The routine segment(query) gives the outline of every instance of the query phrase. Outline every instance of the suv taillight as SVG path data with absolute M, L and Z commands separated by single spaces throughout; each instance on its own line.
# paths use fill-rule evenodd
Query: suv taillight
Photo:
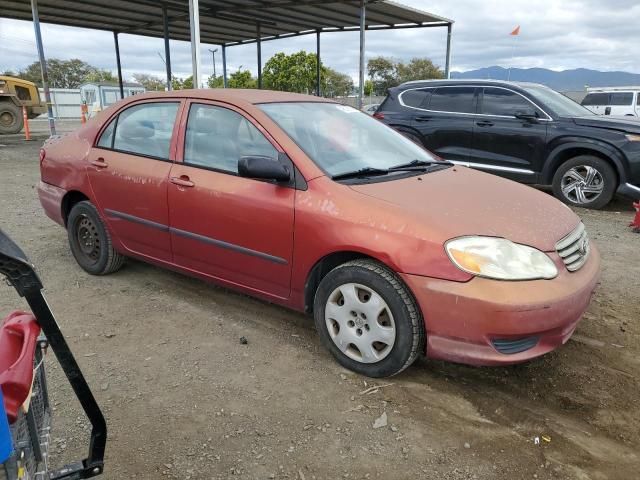
M 384 119 L 384 114 L 381 112 L 375 112 L 373 115 L 373 117 L 380 120 Z

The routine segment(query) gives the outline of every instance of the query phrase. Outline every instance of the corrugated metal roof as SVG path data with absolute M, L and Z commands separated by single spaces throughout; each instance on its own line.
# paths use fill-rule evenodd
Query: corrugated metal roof
M 201 42 L 211 44 L 230 44 L 255 42 L 257 34 L 257 25 L 260 24 L 261 40 L 267 40 L 323 31 L 345 31 L 359 28 L 360 1 L 356 0 L 322 1 L 316 0 L 200 0 Z M 171 39 L 189 41 L 190 37 L 189 25 L 188 0 L 71 0 L 38 0 L 40 22 L 101 30 L 114 31 L 154 37 L 163 37 L 162 4 L 166 5 L 170 22 L 169 31 Z M 443 26 L 454 22 L 449 19 L 386 0 L 367 0 L 366 28 L 370 30 Z M 30 0 L 0 0 L 0 17 L 32 21 Z

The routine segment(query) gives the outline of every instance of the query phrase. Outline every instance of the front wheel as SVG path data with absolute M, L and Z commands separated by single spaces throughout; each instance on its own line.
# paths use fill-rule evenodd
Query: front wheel
M 616 174 L 610 164 L 601 158 L 589 155 L 582 155 L 569 160 L 561 165 L 556 172 L 553 179 L 553 191 L 555 196 L 564 202 L 573 206 L 596 209 L 600 209 L 610 202 L 615 192 L 618 182 Z
M 397 275 L 381 264 L 370 260 L 355 260 L 336 267 L 323 278 L 316 293 L 314 303 L 314 320 L 322 342 L 342 366 L 369 377 L 385 377 L 398 374 L 412 364 L 423 351 L 425 334 L 422 316 L 411 293 Z
M 87 272 L 94 275 L 105 275 L 116 271 L 122 267 L 125 257 L 116 251 L 113 247 L 110 235 L 101 219 L 95 206 L 88 201 L 82 201 L 73 206 L 67 220 L 68 239 L 71 251 L 78 264 Z

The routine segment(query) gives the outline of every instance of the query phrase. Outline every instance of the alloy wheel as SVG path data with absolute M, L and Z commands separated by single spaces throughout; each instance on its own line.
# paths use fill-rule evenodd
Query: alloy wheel
M 602 175 L 596 168 L 586 165 L 581 165 L 569 169 L 563 176 L 561 182 L 561 189 L 564 196 L 571 201 L 578 204 L 584 204 L 592 202 L 601 195 L 604 189 L 604 179 Z
M 325 320 L 328 332 L 330 337 L 339 350 L 353 360 L 363 363 L 377 363 L 389 355 L 393 348 L 396 336 L 396 329 L 394 320 L 391 310 L 383 298 L 372 289 L 363 285 L 354 283 L 348 283 L 340 286 L 333 291 L 327 301 L 325 308 Z

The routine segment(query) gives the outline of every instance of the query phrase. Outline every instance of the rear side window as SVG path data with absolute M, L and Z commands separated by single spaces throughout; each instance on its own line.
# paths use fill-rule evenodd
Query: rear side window
M 446 88 L 438 88 L 431 96 L 431 98 L 428 109 L 434 111 L 460 113 L 475 113 L 475 87 L 448 87 Z
M 590 93 L 582 100 L 581 104 L 584 106 L 603 106 L 608 105 L 609 98 L 607 93 Z
M 193 104 L 190 109 L 185 137 L 184 164 L 202 167 L 223 172 L 236 173 L 239 159 L 245 156 L 265 156 L 278 159 L 278 151 L 252 123 L 235 111 L 222 107 L 200 104 Z
M 483 93 L 482 108 L 482 113 L 486 115 L 509 116 L 515 116 L 516 113 L 528 113 L 536 111 L 534 106 L 528 101 L 520 95 L 512 91 L 503 89 L 493 88 L 485 88 Z
M 118 115 L 113 138 L 112 148 L 119 151 L 166 160 L 170 158 L 170 144 L 179 102 L 160 102 L 158 103 L 147 103 L 134 106 L 125 110 Z M 111 124 L 102 134 L 98 145 L 101 146 L 107 143 L 110 134 Z
M 433 89 L 411 89 L 413 90 L 408 90 L 401 93 L 400 97 L 404 105 L 411 107 L 418 108 L 426 108 L 429 102 L 429 98 L 431 94 Z
M 615 106 L 629 106 L 633 104 L 633 92 L 617 92 L 610 94 L 610 105 Z

